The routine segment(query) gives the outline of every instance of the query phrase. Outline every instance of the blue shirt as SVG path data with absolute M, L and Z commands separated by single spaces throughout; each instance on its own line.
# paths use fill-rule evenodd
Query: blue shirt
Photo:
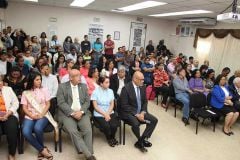
M 105 90 L 101 88 L 103 87 L 99 87 L 95 89 L 92 94 L 91 99 L 92 100 L 96 101 L 98 106 L 103 112 L 107 112 L 109 109 L 111 101 L 115 100 L 114 99 L 114 94 L 112 90 L 113 89 L 107 89 Z M 99 113 L 95 111 L 97 110 L 94 110 L 94 117 L 104 117 Z
M 147 84 L 151 84 L 152 82 L 152 78 L 153 72 L 146 72 L 142 73 L 144 74 L 144 83 Z M 148 64 L 144 63 L 141 65 L 142 70 L 145 68 L 153 68 L 153 65 L 149 63 Z
M 104 48 L 103 47 L 102 43 L 98 43 L 94 42 L 93 45 L 92 49 L 93 48 L 96 52 L 102 52 L 100 51 Z

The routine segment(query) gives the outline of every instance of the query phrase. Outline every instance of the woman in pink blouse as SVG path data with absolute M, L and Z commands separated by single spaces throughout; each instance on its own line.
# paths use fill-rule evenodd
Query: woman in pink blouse
M 87 78 L 88 77 L 88 73 L 91 66 L 90 61 L 85 61 L 84 59 L 83 63 L 83 67 L 80 68 L 80 72 L 83 77 L 84 75 L 84 78 Z
M 62 77 L 66 75 L 67 73 L 68 75 L 68 73 L 72 68 L 74 64 L 74 63 L 72 59 L 68 59 L 66 62 L 66 63 L 65 67 L 60 69 L 59 72 L 59 77 L 61 81 Z
M 25 117 L 23 123 L 23 130 L 22 128 L 23 135 L 30 144 L 39 152 L 38 156 L 38 160 L 39 159 L 45 158 L 49 160 L 53 159 L 53 157 L 48 148 L 44 146 L 43 141 L 43 137 L 44 129 L 47 125 L 48 124 L 48 120 L 45 116 L 49 109 L 50 105 L 50 98 L 51 100 L 50 94 L 49 94 L 47 89 L 41 87 L 42 80 L 41 75 L 40 73 L 36 72 L 32 72 L 29 76 L 26 91 L 24 91 L 21 99 L 21 103 L 23 106 L 23 110 L 25 114 Z M 36 108 L 40 108 L 41 112 Z M 35 136 L 32 136 L 34 132 Z

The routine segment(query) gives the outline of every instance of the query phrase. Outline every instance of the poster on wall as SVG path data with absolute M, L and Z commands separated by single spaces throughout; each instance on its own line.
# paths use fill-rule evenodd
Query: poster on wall
M 50 23 L 48 26 L 48 33 L 49 37 L 52 37 L 54 35 L 58 35 L 57 32 L 58 32 L 58 28 L 56 23 Z
M 140 48 L 143 47 L 145 48 L 145 42 L 146 36 L 147 24 L 132 22 L 131 23 L 130 31 L 129 46 L 129 50 L 130 50 L 134 47 L 136 47 L 136 50 L 139 51 L 140 51 Z
M 97 38 L 100 38 L 102 43 L 103 41 L 103 25 L 99 24 L 89 24 L 89 27 L 88 38 L 91 43 L 91 44 L 95 42 Z

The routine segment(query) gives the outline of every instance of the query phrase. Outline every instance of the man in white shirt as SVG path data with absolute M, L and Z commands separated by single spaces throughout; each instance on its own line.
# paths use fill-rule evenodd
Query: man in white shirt
M 56 107 L 57 105 L 57 101 L 56 97 L 58 88 L 58 81 L 56 76 L 51 74 L 50 72 L 51 72 L 49 65 L 50 64 L 45 63 L 41 65 L 42 82 L 42 86 L 45 88 L 47 88 L 50 94 L 51 98 L 50 102 L 51 104 L 51 106 L 49 110 L 52 115 L 54 116 Z
M 97 160 L 93 154 L 92 135 L 92 131 L 90 119 L 90 113 L 89 111 L 90 101 L 86 85 L 81 83 L 79 70 L 73 68 L 69 73 L 70 81 L 59 85 L 59 88 L 57 93 L 57 97 L 59 109 L 59 124 L 63 125 L 64 128 L 70 136 L 73 144 L 78 152 L 82 152 L 87 158 L 87 160 Z
M 77 53 L 75 48 L 73 47 L 71 47 L 71 52 L 70 50 L 71 54 L 70 52 L 66 57 L 67 61 L 68 59 L 72 59 L 74 62 L 75 64 L 77 60 Z

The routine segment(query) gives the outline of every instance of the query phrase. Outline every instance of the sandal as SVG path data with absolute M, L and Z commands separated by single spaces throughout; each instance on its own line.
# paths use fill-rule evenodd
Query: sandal
M 48 160 L 53 160 L 53 155 L 50 153 L 49 153 L 48 149 L 44 147 L 44 148 L 40 154 L 44 157 L 42 158 L 44 158 Z M 46 150 L 48 154 L 49 155 L 45 155 L 42 153 L 45 148 Z
M 43 160 L 44 158 L 44 156 L 40 153 L 39 152 L 37 159 L 38 160 Z

